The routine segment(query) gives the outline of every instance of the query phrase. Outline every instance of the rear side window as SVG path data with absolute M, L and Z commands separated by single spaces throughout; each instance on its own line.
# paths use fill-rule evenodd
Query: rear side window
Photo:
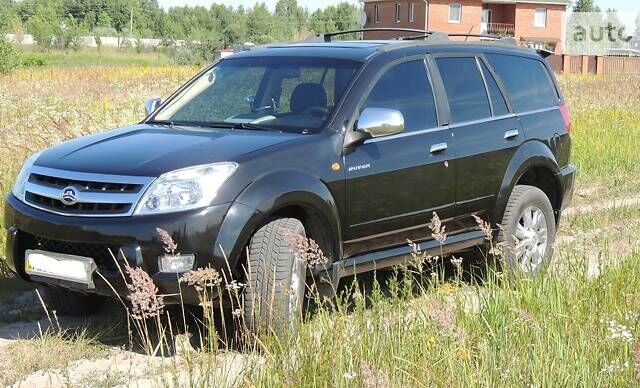
M 504 83 L 510 96 L 516 112 L 524 112 L 552 107 L 558 105 L 558 99 L 547 70 L 542 63 L 534 59 L 500 54 L 490 54 L 486 56 L 498 75 Z
M 506 102 L 493 76 L 489 70 L 484 62 L 480 61 L 483 74 L 484 74 L 485 80 L 490 97 L 494 116 L 499 116 L 508 114 L 509 112 Z
M 405 123 L 405 131 L 415 131 L 437 127 L 436 105 L 431 85 L 428 78 L 424 62 L 421 59 L 400 64 L 390 69 L 378 80 L 361 109 L 361 113 L 365 108 L 386 108 L 400 111 L 404 117 Z
M 488 98 L 483 79 L 478 67 L 475 57 L 454 57 L 450 58 L 437 58 L 436 60 L 445 88 L 448 99 L 452 120 L 451 124 L 483 119 L 491 117 L 491 112 Z

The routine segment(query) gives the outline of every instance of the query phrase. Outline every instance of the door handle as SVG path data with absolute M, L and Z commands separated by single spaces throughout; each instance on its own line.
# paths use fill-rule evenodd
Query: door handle
M 517 138 L 519 135 L 519 131 L 517 130 L 509 130 L 505 132 L 504 137 L 505 140 L 509 140 Z
M 431 146 L 430 151 L 431 154 L 434 154 L 442 152 L 448 149 L 448 147 L 447 143 L 439 143 Z

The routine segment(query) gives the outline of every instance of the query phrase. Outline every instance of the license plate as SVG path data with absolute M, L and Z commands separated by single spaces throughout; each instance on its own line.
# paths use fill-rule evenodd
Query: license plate
M 27 250 L 25 257 L 25 272 L 30 275 L 33 275 L 79 283 L 87 286 L 90 288 L 95 288 L 93 281 L 93 274 L 97 268 L 93 258 L 70 255 L 49 252 L 38 250 Z

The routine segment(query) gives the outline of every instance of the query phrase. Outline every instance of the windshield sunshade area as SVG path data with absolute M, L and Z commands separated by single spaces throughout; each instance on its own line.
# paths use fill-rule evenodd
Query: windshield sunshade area
M 152 121 L 173 123 L 177 125 L 189 125 L 209 127 L 256 129 L 261 128 L 296 133 L 311 133 L 320 131 L 328 121 L 346 89 L 361 65 L 359 62 L 326 58 L 279 57 L 256 57 L 223 60 L 209 71 L 205 72 L 159 112 L 155 116 Z

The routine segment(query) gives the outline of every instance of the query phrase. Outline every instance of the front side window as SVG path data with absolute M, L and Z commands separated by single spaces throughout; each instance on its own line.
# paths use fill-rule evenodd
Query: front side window
M 270 129 L 292 132 L 313 132 L 321 129 L 329 118 L 346 88 L 355 75 L 361 64 L 353 61 L 319 58 L 277 57 L 266 58 L 243 58 L 224 60 L 196 80 L 176 98 L 154 116 L 154 121 L 165 121 L 180 125 L 211 126 L 226 124 L 253 124 Z
M 438 127 L 435 101 L 432 88 L 428 78 L 424 62 L 420 60 L 415 60 L 397 65 L 387 71 L 376 83 L 361 108 L 360 112 L 367 108 L 382 108 L 398 110 L 402 113 L 405 121 L 405 131 L 409 132 Z
M 491 110 L 484 82 L 476 61 L 475 57 L 453 57 L 449 58 L 437 58 L 436 60 L 445 88 L 449 104 L 452 124 L 484 119 L 491 117 Z
M 507 90 L 515 110 L 519 113 L 548 108 L 558 105 L 558 98 L 546 67 L 539 61 L 534 59 L 516 56 L 499 54 L 488 54 L 487 58 L 497 74 L 502 80 Z
M 449 23 L 461 23 L 462 9 L 462 5 L 459 3 L 453 3 L 449 5 Z
M 540 9 L 535 9 L 534 18 L 534 27 L 543 28 L 545 28 L 547 24 L 547 9 L 543 8 L 538 8 Z

